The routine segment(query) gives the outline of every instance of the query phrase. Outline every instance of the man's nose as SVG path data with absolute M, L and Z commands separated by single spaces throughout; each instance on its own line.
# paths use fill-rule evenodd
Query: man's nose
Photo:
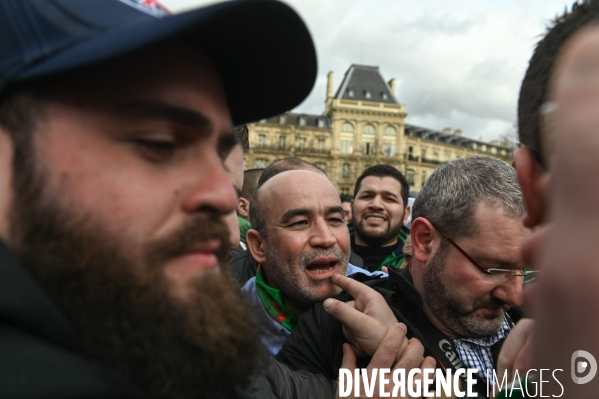
M 200 212 L 206 212 L 221 215 L 225 215 L 234 211 L 237 203 L 237 195 L 220 159 L 217 159 L 208 166 L 205 162 L 200 166 L 195 169 L 198 177 L 195 179 L 194 183 L 184 194 L 182 202 L 182 206 L 185 212 L 191 213 Z
M 382 209 L 383 207 L 382 199 L 381 197 L 377 195 L 370 201 L 369 206 L 370 209 Z
M 328 248 L 334 246 L 337 242 L 336 238 L 332 231 L 327 224 L 325 220 L 317 220 L 314 225 L 313 230 L 310 241 L 311 247 L 321 247 Z
M 519 276 L 515 276 L 500 284 L 493 290 L 493 294 L 496 298 L 501 300 L 509 305 L 513 307 L 521 306 L 523 301 L 523 277 Z

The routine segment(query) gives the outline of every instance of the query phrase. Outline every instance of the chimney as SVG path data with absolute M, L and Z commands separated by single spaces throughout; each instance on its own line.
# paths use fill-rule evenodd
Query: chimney
M 333 94 L 333 71 L 330 71 L 327 76 L 328 80 L 327 81 L 327 99 L 330 98 L 332 98 Z
M 391 90 L 392 94 L 392 95 L 396 95 L 396 89 L 395 78 L 392 78 L 388 83 L 389 86 Z
M 441 131 L 446 134 L 454 134 L 454 130 L 452 128 L 448 127 L 445 128 Z

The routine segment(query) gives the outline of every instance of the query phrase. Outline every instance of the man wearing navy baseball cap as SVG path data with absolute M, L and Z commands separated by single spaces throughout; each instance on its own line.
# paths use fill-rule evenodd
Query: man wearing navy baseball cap
M 155 1 L 111 0 L 0 0 L 0 397 L 233 397 L 245 389 L 257 355 L 254 327 L 227 275 L 228 234 L 221 217 L 234 211 L 237 199 L 222 162 L 236 142 L 232 126 L 281 113 L 299 104 L 309 94 L 316 77 L 316 55 L 308 30 L 294 11 L 282 3 L 264 0 L 228 2 L 172 16 Z

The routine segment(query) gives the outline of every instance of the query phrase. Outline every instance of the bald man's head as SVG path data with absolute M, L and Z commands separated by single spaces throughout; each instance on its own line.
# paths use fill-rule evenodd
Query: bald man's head
M 275 199 L 270 194 L 289 188 L 285 197 L 293 197 L 301 187 L 305 186 L 305 183 L 317 179 L 326 186 L 331 188 L 336 191 L 333 185 L 323 173 L 318 169 L 315 171 L 310 169 L 309 163 L 306 169 L 296 169 L 281 171 L 276 174 L 272 175 L 269 179 L 258 185 L 258 189 L 253 194 L 251 200 L 252 207 L 250 208 L 249 217 L 252 228 L 258 231 L 262 236 L 267 237 L 267 230 L 265 214 L 265 209 L 270 209 L 271 202 Z
M 267 284 L 282 291 L 287 306 L 298 315 L 316 302 L 338 294 L 339 290 L 329 279 L 335 273 L 343 274 L 347 272 L 350 244 L 349 231 L 345 223 L 343 210 L 337 191 L 332 183 L 321 173 L 305 170 L 292 170 L 278 174 L 267 181 L 254 193 L 250 210 L 250 217 L 252 228 L 247 235 L 248 247 L 254 259 L 262 265 L 266 278 Z
M 261 176 L 258 183 L 258 188 L 262 185 L 268 180 L 280 173 L 287 171 L 294 170 L 308 170 L 327 176 L 324 172 L 316 166 L 309 162 L 296 158 L 291 157 L 278 160 L 269 165 L 264 171 Z

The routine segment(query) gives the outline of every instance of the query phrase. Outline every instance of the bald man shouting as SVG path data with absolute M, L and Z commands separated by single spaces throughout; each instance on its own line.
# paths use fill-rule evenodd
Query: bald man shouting
M 256 277 L 248 281 L 244 288 L 248 302 L 264 328 L 263 341 L 271 354 L 276 355 L 297 323 L 298 317 L 316 303 L 337 295 L 342 290 L 330 281 L 334 273 L 347 275 L 359 272 L 370 275 L 367 271 L 348 264 L 350 249 L 350 239 L 338 193 L 332 183 L 322 174 L 306 170 L 293 170 L 278 174 L 262 185 L 253 195 L 250 210 L 251 229 L 247 233 L 248 250 L 260 265 Z

